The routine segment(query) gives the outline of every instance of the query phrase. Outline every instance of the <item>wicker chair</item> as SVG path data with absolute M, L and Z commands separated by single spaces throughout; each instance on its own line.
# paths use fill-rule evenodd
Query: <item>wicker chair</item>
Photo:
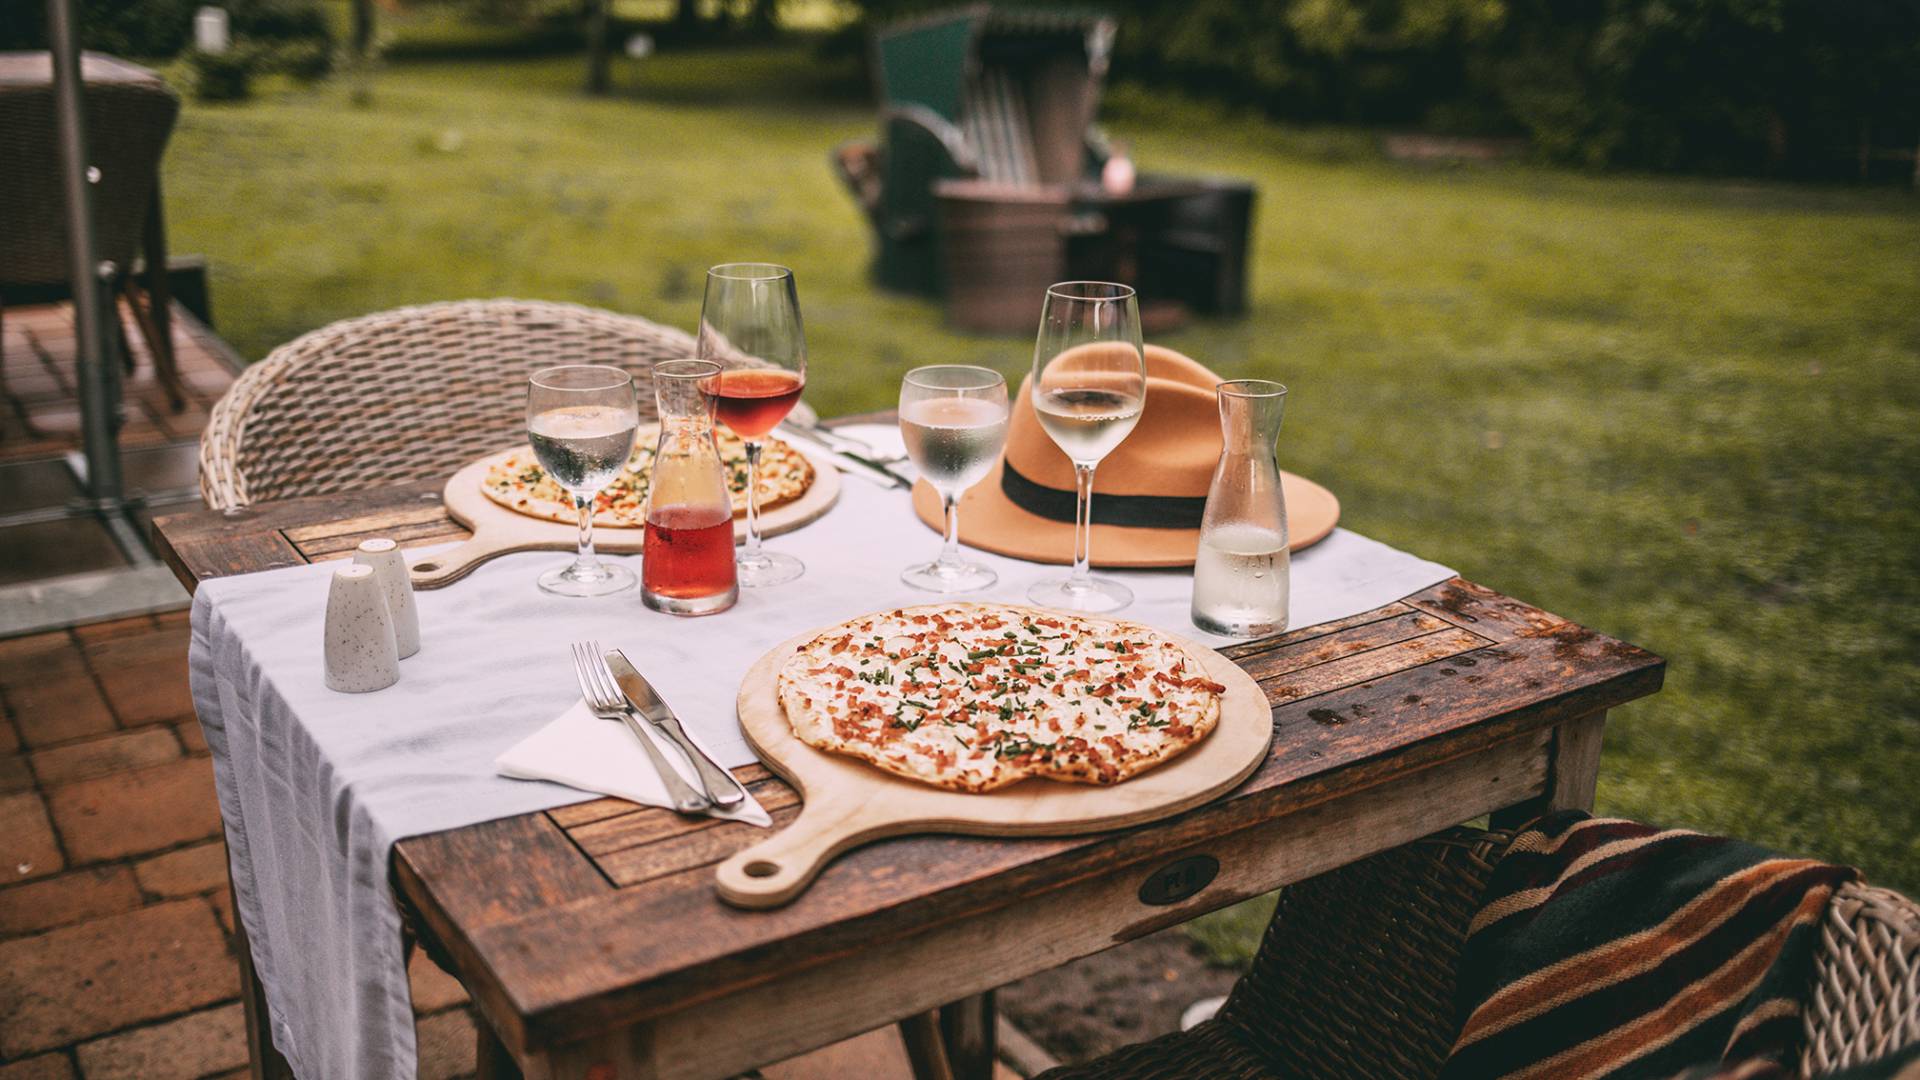
M 145 305 L 128 305 L 154 358 L 156 375 L 176 412 L 185 402 L 171 342 L 166 244 L 158 168 L 179 110 L 179 99 L 154 72 L 112 57 L 90 53 L 83 55 L 89 164 L 99 171 L 92 191 L 97 256 L 115 268 L 107 287 L 116 299 L 131 287 L 136 257 L 146 259 Z M 6 301 L 33 301 L 65 294 L 70 268 L 49 53 L 0 53 L 0 211 L 0 316 Z
M 1049 1070 L 1042 1080 L 1311 1080 L 1315 1078 L 1424 1078 L 1436 1075 L 1461 1024 L 1455 1000 L 1456 971 L 1466 932 L 1492 868 L 1514 834 L 1456 828 L 1285 889 L 1251 971 L 1235 987 L 1216 1017 L 1190 1030 L 1127 1047 L 1087 1064 Z M 1807 1012 L 1807 1045 L 1799 1070 L 1808 1077 L 1874 1060 L 1920 1039 L 1920 905 L 1886 889 L 1858 884 L 1842 887 L 1831 902 L 1817 951 L 1815 985 Z
M 643 421 L 655 416 L 647 375 L 655 362 L 694 355 L 694 340 L 686 333 L 639 318 L 570 304 L 501 299 L 439 303 L 378 313 L 327 325 L 278 348 L 243 373 L 213 409 L 200 446 L 201 494 L 210 507 L 221 510 L 263 500 L 355 490 L 362 487 L 443 477 L 477 457 L 510 444 L 523 435 L 526 377 L 541 367 L 566 363 L 603 363 L 624 366 L 645 382 L 638 400 Z

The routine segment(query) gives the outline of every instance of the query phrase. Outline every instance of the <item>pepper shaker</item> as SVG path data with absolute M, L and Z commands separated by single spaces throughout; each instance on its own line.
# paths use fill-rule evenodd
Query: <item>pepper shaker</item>
M 372 567 L 384 593 L 392 620 L 399 658 L 404 659 L 418 652 L 420 648 L 420 628 L 410 572 L 395 541 L 385 538 L 362 541 L 353 560 L 357 564 Z
M 383 689 L 399 681 L 399 661 L 392 616 L 374 567 L 349 563 L 337 569 L 330 583 L 324 634 L 325 684 L 332 690 L 348 693 L 361 693 Z

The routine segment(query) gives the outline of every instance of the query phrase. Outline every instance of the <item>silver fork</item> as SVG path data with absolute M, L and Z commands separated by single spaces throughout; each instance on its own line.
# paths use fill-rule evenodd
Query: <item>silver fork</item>
M 692 788 L 666 759 L 611 680 L 603 681 L 604 665 L 596 642 L 572 644 L 577 681 L 583 697 L 590 710 L 602 719 L 623 721 L 642 745 L 668 791 L 677 811 L 688 814 L 699 813 L 712 808 L 712 802 Z

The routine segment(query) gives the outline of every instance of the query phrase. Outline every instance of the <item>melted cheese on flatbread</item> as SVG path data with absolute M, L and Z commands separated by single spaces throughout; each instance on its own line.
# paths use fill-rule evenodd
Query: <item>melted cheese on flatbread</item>
M 777 694 L 796 737 L 821 749 L 861 758 L 889 771 L 937 786 L 971 792 L 985 792 L 1033 775 L 1093 784 L 1114 784 L 1168 759 L 1205 737 L 1217 723 L 1224 686 L 1210 679 L 1199 659 L 1167 635 L 1140 624 L 997 604 L 949 604 L 907 608 L 869 615 L 827 629 L 800 647 L 778 673 Z
M 578 520 L 569 495 L 541 466 L 529 447 L 495 460 L 481 481 L 482 492 L 495 502 L 529 516 L 571 524 Z M 654 434 L 644 426 L 623 472 L 597 494 L 594 521 L 597 526 L 638 528 L 644 526 L 652 464 L 656 448 Z M 814 482 L 814 465 L 793 446 L 775 437 L 766 441 L 755 477 L 762 512 L 798 500 Z M 716 430 L 716 439 L 736 518 L 745 514 L 748 467 L 744 440 L 723 428 Z

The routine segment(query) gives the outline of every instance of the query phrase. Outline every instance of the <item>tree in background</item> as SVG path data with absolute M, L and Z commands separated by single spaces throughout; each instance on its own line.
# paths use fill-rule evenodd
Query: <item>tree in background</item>
M 1556 0 L 1513 0 L 1503 32 L 1476 59 L 1476 72 L 1546 156 L 1584 164 L 1739 172 L 1827 172 L 1869 150 L 1879 137 L 1902 146 L 1920 134 L 1920 0 L 1833 3 L 1828 0 L 1618 0 L 1586 5 L 1574 17 Z
M 209 0 L 74 0 L 82 48 L 138 59 L 167 59 L 179 54 L 191 41 L 194 12 Z M 319 0 L 219 0 L 219 5 L 228 9 L 233 36 L 260 43 L 315 42 L 331 46 L 332 34 Z M 45 0 L 0 0 L 0 49 L 46 49 Z
M 1115 77 L 1171 86 L 1296 121 L 1416 127 L 1451 133 L 1525 134 L 1544 158 L 1587 166 L 1799 174 L 1866 173 L 1879 146 L 1912 148 L 1920 137 L 1920 0 L 1111 0 L 1103 6 L 1121 16 Z M 870 26 L 918 11 L 953 6 L 939 0 L 860 0 Z
M 1196 0 L 1188 5 L 1135 0 L 1120 4 L 1125 22 L 1117 45 L 1120 73 L 1171 81 L 1233 101 L 1261 106 L 1274 115 L 1296 120 L 1402 124 L 1426 122 L 1437 105 L 1457 110 L 1473 92 L 1466 79 L 1468 55 L 1504 24 L 1508 0 Z

